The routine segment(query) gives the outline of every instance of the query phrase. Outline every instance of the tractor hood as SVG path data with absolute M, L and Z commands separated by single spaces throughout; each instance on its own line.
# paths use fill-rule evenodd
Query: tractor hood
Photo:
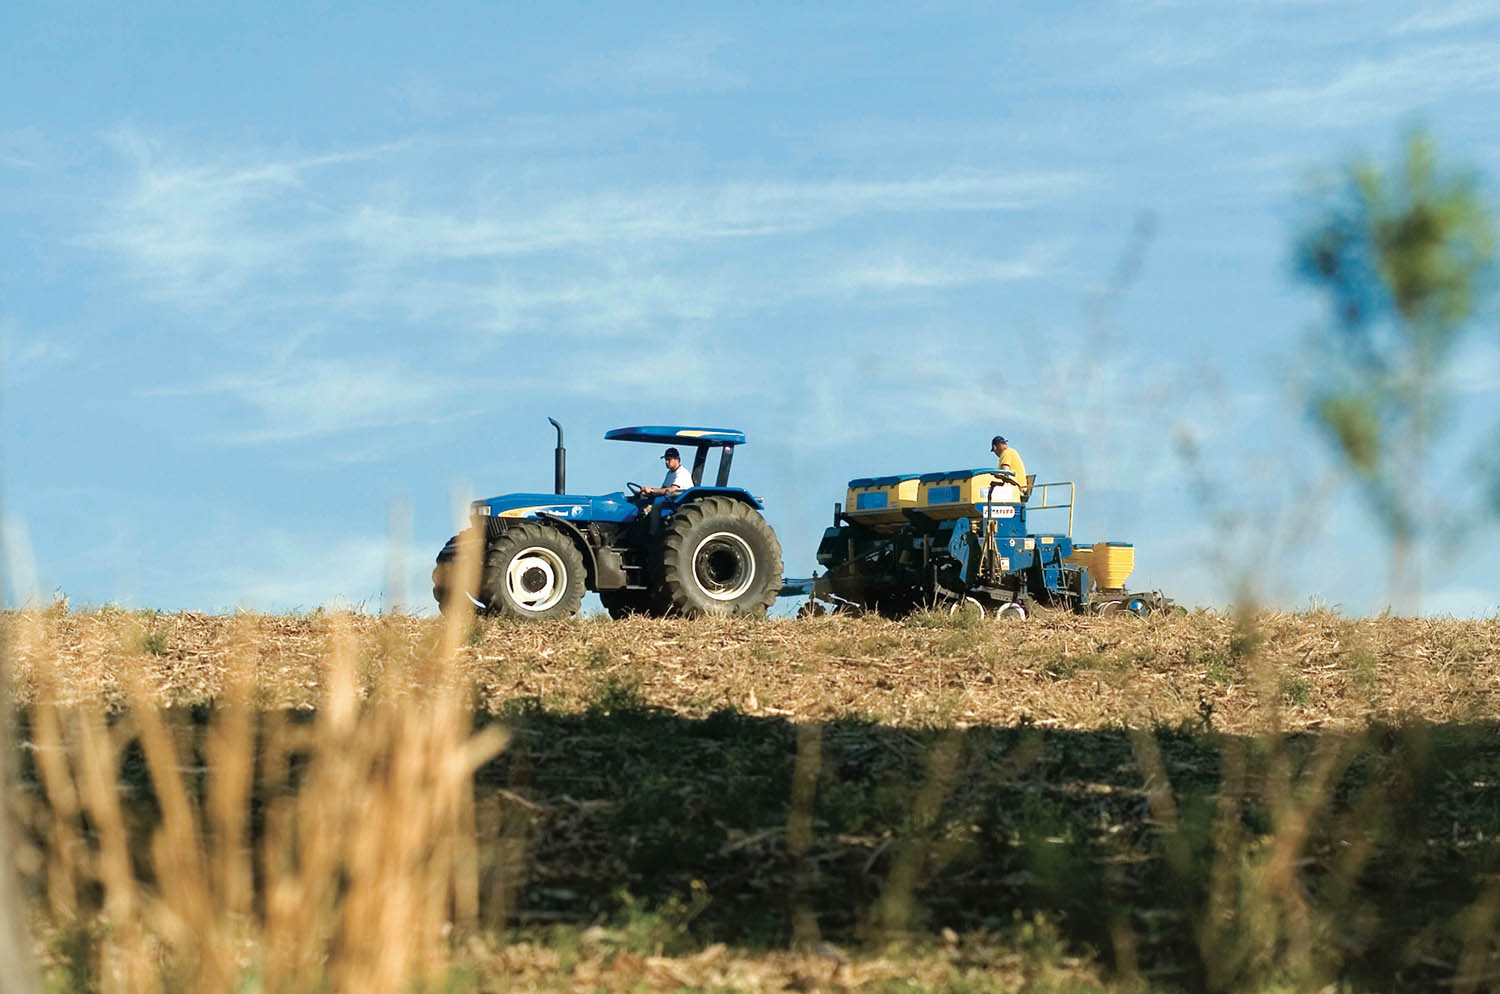
M 634 519 L 639 509 L 628 500 L 623 491 L 599 496 L 567 494 L 537 493 L 507 494 L 473 502 L 470 510 L 472 515 L 514 518 L 530 518 L 546 515 L 566 519 L 586 521 L 625 521 Z

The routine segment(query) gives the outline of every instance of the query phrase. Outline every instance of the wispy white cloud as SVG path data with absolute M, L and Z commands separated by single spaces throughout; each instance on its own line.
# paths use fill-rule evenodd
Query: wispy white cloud
M 272 270 L 307 241 L 307 232 L 295 226 L 272 227 L 262 220 L 269 210 L 302 187 L 301 170 L 291 162 L 273 162 L 242 167 L 164 166 L 154 162 L 150 143 L 131 131 L 117 132 L 114 142 L 133 159 L 136 169 L 128 192 L 104 218 L 104 224 L 85 241 L 116 252 L 136 270 L 151 295 L 185 301 L 209 301 L 239 289 L 253 273 Z
M 469 88 L 459 88 L 448 86 L 434 75 L 410 70 L 391 89 L 392 94 L 405 106 L 420 118 L 446 118 L 463 111 L 469 111 L 492 104 L 496 98 L 489 93 Z
M 26 334 L 18 319 L 10 315 L 0 314 L 0 372 L 11 372 L 34 365 L 65 363 L 75 358 L 77 351 L 73 344 L 59 339 L 56 335 L 49 336 Z
M 760 287 L 745 273 L 705 271 L 700 250 L 747 239 L 795 238 L 858 219 L 898 213 L 979 212 L 1029 208 L 1068 197 L 1092 183 L 1083 173 L 960 170 L 892 179 L 833 178 L 800 182 L 745 182 L 632 190 L 485 193 L 480 185 L 455 195 L 450 183 L 437 195 L 411 177 L 399 188 L 365 166 L 388 158 L 398 173 L 411 146 L 404 143 L 323 155 L 210 163 L 173 161 L 141 133 L 123 128 L 114 138 L 133 168 L 127 187 L 85 242 L 122 257 L 148 296 L 232 317 L 276 315 L 277 323 L 336 312 L 405 319 L 414 326 L 444 326 L 488 336 L 549 327 L 633 330 L 650 321 L 705 321 L 767 301 L 860 289 L 928 288 L 1024 278 L 1051 263 L 1044 245 L 1024 257 L 1004 261 L 900 256 L 849 265 L 820 252 L 816 266 L 836 273 L 802 272 Z
M 29 342 L 8 344 L 3 354 L 5 366 L 12 369 L 40 363 L 61 363 L 70 361 L 76 357 L 77 351 L 72 345 L 54 340 L 34 339 Z
M 767 397 L 772 372 L 763 351 L 713 334 L 685 331 L 670 338 L 651 340 L 648 347 L 630 343 L 610 350 L 595 350 L 567 362 L 572 375 L 560 384 L 572 392 L 594 397 L 632 398 L 666 407 L 701 404 L 747 397 Z
M 685 92 L 717 92 L 742 89 L 749 83 L 749 76 L 732 65 L 728 51 L 730 38 L 722 32 L 706 30 L 686 33 L 623 52 L 575 61 L 559 74 L 559 82 L 576 87 L 606 87 L 612 91 L 655 93 Z
M 526 280 L 498 265 L 487 275 L 464 280 L 424 276 L 353 287 L 340 296 L 337 306 L 364 313 L 374 310 L 403 314 L 413 326 L 457 328 L 489 335 L 508 335 L 541 329 L 566 329 L 570 335 L 632 335 L 652 321 L 706 321 L 733 307 L 734 293 L 719 277 L 707 273 L 692 280 L 669 269 L 615 259 L 599 267 L 605 271 L 578 275 L 562 267 L 544 280 Z
M 1459 0 L 1459 2 L 1441 3 L 1428 3 L 1396 24 L 1390 31 L 1395 36 L 1444 32 L 1481 23 L 1500 19 L 1500 10 L 1491 0 Z
M 290 361 L 274 369 L 252 374 L 234 373 L 221 375 L 193 385 L 152 390 L 148 395 L 167 397 L 222 395 L 234 397 L 256 411 L 258 426 L 234 434 L 223 440 L 249 444 L 279 442 L 357 430 L 436 421 L 459 416 L 461 403 L 471 394 L 474 384 L 403 367 L 392 359 L 346 360 L 310 359 Z
M 321 198 L 338 190 L 338 177 L 327 175 L 334 168 L 368 160 L 399 148 L 401 142 L 314 156 L 221 163 L 182 163 L 165 158 L 157 144 L 136 129 L 121 127 L 109 138 L 133 169 L 123 192 L 103 215 L 98 226 L 80 239 L 85 245 L 113 252 L 130 264 L 148 295 L 189 304 L 216 304 L 244 288 L 254 278 L 267 275 L 292 276 L 306 271 L 309 252 L 330 242 L 332 207 Z
M 0 166 L 21 170 L 39 169 L 46 157 L 46 144 L 40 131 L 35 126 L 0 132 Z
M 870 254 L 831 275 L 830 282 L 849 291 L 921 289 L 940 289 L 973 284 L 1007 282 L 1056 275 L 1066 254 L 1066 246 L 1060 242 L 1045 242 L 1029 246 L 1014 258 L 1002 260 L 976 258 L 957 254 L 942 254 L 896 250 Z
M 1209 41 L 1171 36 L 1159 36 L 1149 39 L 1136 39 L 1126 50 L 1128 58 L 1137 63 L 1156 69 L 1173 69 L 1199 66 L 1219 58 L 1224 54 L 1225 47 L 1222 41 Z
M 1221 8 L 1251 10 L 1267 7 L 1330 7 L 1343 6 L 1354 8 L 1362 6 L 1359 0 L 1228 0 L 1217 5 Z M 1131 8 L 1146 9 L 1180 10 L 1184 9 L 1201 10 L 1203 5 L 1197 0 L 1128 0 L 1127 6 Z
M 605 246 L 620 247 L 657 243 L 687 243 L 805 233 L 860 216 L 927 211 L 996 211 L 1036 207 L 1080 190 L 1089 182 L 1082 173 L 992 173 L 966 171 L 928 177 L 890 180 L 837 179 L 799 183 L 730 183 L 720 186 L 578 196 L 530 210 L 497 205 L 462 212 L 363 205 L 349 220 L 348 240 L 386 258 L 457 259 L 492 258 Z
M 1268 121 L 1307 127 L 1347 124 L 1378 119 L 1420 108 L 1443 97 L 1458 93 L 1471 94 L 1500 90 L 1500 41 L 1482 40 L 1409 49 L 1386 58 L 1362 58 L 1321 80 L 1291 81 L 1247 92 L 1191 95 L 1185 99 L 1190 110 L 1224 119 Z

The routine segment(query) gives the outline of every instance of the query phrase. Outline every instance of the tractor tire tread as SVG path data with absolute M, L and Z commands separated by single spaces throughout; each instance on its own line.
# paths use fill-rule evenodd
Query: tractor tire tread
M 435 558 L 435 565 L 431 575 L 432 592 L 441 613 L 446 614 L 451 608 L 449 599 L 454 583 L 452 575 L 456 569 L 461 546 L 466 543 L 483 541 L 473 527 L 467 529 L 449 538 Z M 482 556 L 483 550 L 477 550 Z
M 546 620 L 571 617 L 579 610 L 585 590 L 585 566 L 582 554 L 569 536 L 555 528 L 532 522 L 526 522 L 506 529 L 490 541 L 484 560 L 480 599 L 485 603 L 484 613 L 495 616 L 527 620 Z M 540 612 L 528 611 L 509 602 L 503 590 L 505 569 L 515 554 L 531 546 L 546 548 L 558 557 L 564 572 L 562 597 L 554 606 Z
M 677 511 L 668 525 L 659 558 L 658 606 L 668 613 L 690 616 L 707 613 L 765 614 L 779 594 L 782 570 L 781 549 L 772 529 L 759 512 L 746 503 L 722 496 L 709 496 L 691 502 Z M 764 555 L 752 547 L 753 564 L 758 585 L 731 603 L 715 604 L 695 595 L 696 582 L 687 546 L 690 537 L 708 521 L 726 519 L 736 522 L 752 535 L 740 535 L 747 543 L 763 546 Z

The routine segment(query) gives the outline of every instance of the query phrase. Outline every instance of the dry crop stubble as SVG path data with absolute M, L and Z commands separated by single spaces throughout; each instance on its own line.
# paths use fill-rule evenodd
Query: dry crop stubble
M 219 699 L 234 678 L 248 680 L 255 705 L 264 708 L 315 708 L 326 692 L 326 667 L 336 632 L 346 632 L 359 686 L 396 695 L 422 685 L 408 659 L 442 659 L 442 676 L 471 686 L 481 707 L 498 712 L 517 699 L 534 699 L 563 710 L 585 711 L 607 683 L 635 685 L 644 703 L 698 718 L 724 708 L 810 721 L 857 715 L 899 725 L 1012 725 L 1021 720 L 1056 729 L 1208 724 L 1217 731 L 1248 734 L 1264 730 L 1272 717 L 1282 731 L 1362 727 L 1373 720 L 1452 722 L 1500 715 L 1500 621 L 1392 618 L 1346 619 L 1329 612 L 1264 612 L 1247 619 L 1211 613 L 1147 619 L 1050 616 L 1022 625 L 987 624 L 981 628 L 929 627 L 883 619 L 833 617 L 803 620 L 595 618 L 530 625 L 453 616 L 436 619 L 317 612 L 302 616 L 179 614 L 156 619 L 170 634 L 160 654 L 136 649 L 140 621 L 126 611 L 23 613 L 12 618 L 9 652 L 16 695 L 22 703 L 89 703 L 121 708 L 128 685 L 161 706 Z
M 1303 979 L 1338 972 L 1313 946 L 1389 939 L 1342 923 L 1408 828 L 1393 811 L 1426 795 L 1401 743 L 1370 759 L 1372 721 L 1455 726 L 1496 715 L 1500 627 L 1493 622 L 1348 620 L 1326 612 L 1113 620 L 1044 615 L 1028 626 L 838 617 L 800 621 L 597 619 L 530 625 L 448 617 L 134 615 L 111 610 L 13 615 L 7 655 L 26 711 L 30 761 L 46 802 L 30 806 L 53 929 L 94 921 L 101 990 L 217 989 L 251 975 L 269 990 L 385 990 L 450 975 L 456 963 L 515 973 L 486 979 L 486 987 L 615 982 L 665 986 L 672 977 L 843 986 L 900 973 L 878 956 L 842 961 L 756 954 L 655 956 L 608 937 L 547 973 L 548 945 L 502 940 L 505 922 L 606 920 L 614 887 L 644 888 L 641 900 L 666 901 L 703 876 L 714 903 L 698 928 L 732 928 L 747 866 L 766 895 L 786 895 L 789 942 L 886 938 L 962 920 L 962 947 L 989 948 L 987 961 L 906 953 L 893 962 L 943 978 L 961 961 L 998 979 L 1015 948 L 995 949 L 996 899 L 1043 913 L 1000 932 L 1046 936 L 1047 964 L 1090 946 L 1124 978 L 1190 957 L 1207 986 L 1235 989 L 1293 967 Z M 1493 968 L 1494 887 L 1482 888 L 1483 861 L 1454 876 L 1465 940 L 1425 935 L 1417 944 L 1463 986 Z M 524 748 L 475 780 L 517 714 Z M 117 781 L 135 763 L 153 797 L 150 818 Z M 1096 925 L 1071 894 L 1102 888 Z M 1358 763 L 1390 763 L 1392 773 L 1348 783 Z M 1189 953 L 1163 922 L 1191 922 Z M 1095 967 L 1075 964 L 1059 975 L 1097 982 Z M 166 632 L 165 644 L 145 646 L 141 629 Z

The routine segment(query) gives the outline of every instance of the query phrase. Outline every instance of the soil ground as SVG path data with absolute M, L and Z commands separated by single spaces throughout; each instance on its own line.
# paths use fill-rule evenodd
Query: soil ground
M 1492 933 L 1475 941 L 1473 923 L 1500 891 L 1500 622 L 1343 619 L 1321 613 L 1131 619 L 1043 617 L 1018 626 L 951 618 L 576 622 L 530 626 L 476 622 L 452 664 L 473 689 L 474 722 L 511 729 L 510 746 L 475 778 L 486 960 L 538 983 L 713 987 L 741 968 L 771 978 L 758 986 L 877 986 L 900 974 L 931 990 L 975 970 L 1004 990 L 1034 982 L 1041 962 L 1054 983 L 1134 983 L 1221 990 L 1273 982 L 1281 960 L 1360 989 L 1427 989 L 1500 967 Z M 123 701 L 124 688 L 141 680 L 173 719 L 185 759 L 194 761 L 231 667 L 252 667 L 260 713 L 304 722 L 320 699 L 330 653 L 354 652 L 361 680 L 374 686 L 438 645 L 440 621 L 409 618 L 163 615 L 104 611 L 11 617 L 11 660 L 21 703 Z M 149 782 L 127 763 L 123 782 L 141 796 L 142 833 L 150 823 Z M 899 935 L 912 951 L 894 967 L 879 953 Z

